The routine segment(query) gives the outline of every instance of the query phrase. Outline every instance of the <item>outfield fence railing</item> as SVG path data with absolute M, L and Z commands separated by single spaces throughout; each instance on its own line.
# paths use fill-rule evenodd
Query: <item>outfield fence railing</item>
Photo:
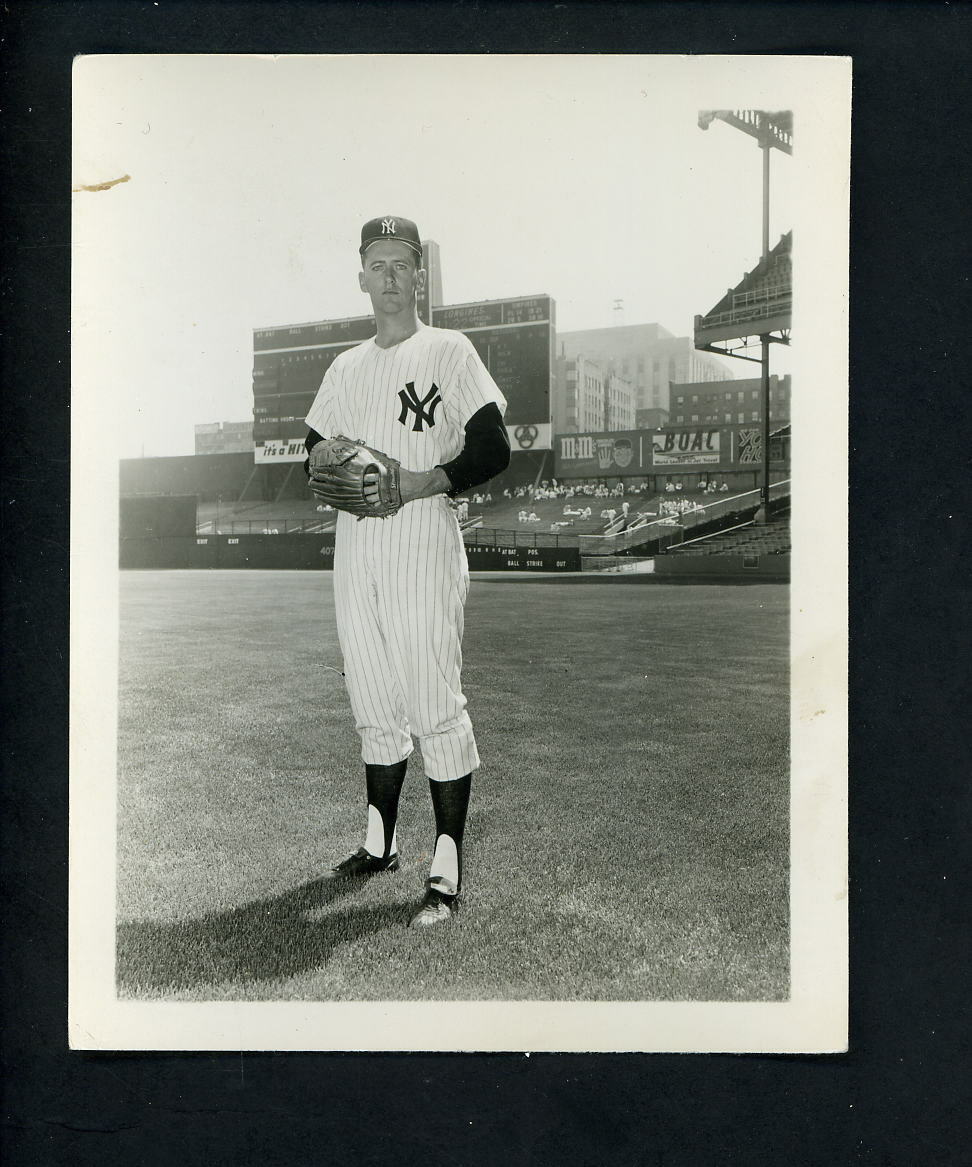
M 281 534 L 321 534 L 332 530 L 335 524 L 335 518 L 317 520 L 288 518 L 290 519 L 251 519 L 209 520 L 196 525 L 196 535 Z

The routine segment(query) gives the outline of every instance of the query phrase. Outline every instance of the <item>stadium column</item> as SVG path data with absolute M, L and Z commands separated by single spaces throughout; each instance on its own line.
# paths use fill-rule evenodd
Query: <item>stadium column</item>
M 770 416 L 769 363 L 770 339 L 768 335 L 761 335 L 761 392 L 763 417 L 762 436 L 763 475 L 761 505 L 757 520 L 767 524 L 769 520 L 770 488 L 770 453 L 769 448 Z
M 756 517 L 757 523 L 768 523 L 770 498 L 769 411 L 769 363 L 770 337 L 764 334 L 760 336 L 761 348 L 761 391 L 763 416 L 762 439 L 763 477 L 760 508 Z M 770 162 L 772 134 L 766 113 L 758 113 L 759 133 L 758 139 L 762 154 L 762 253 L 761 262 L 765 273 L 769 259 Z

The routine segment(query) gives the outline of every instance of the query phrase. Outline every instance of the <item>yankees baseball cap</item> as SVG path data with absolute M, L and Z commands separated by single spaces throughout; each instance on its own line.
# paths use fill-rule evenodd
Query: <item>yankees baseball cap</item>
M 398 216 L 389 215 L 373 219 L 366 223 L 362 229 L 359 254 L 363 255 L 369 246 L 376 242 L 384 240 L 396 240 L 404 243 L 422 257 L 422 246 L 417 226 L 412 220 Z

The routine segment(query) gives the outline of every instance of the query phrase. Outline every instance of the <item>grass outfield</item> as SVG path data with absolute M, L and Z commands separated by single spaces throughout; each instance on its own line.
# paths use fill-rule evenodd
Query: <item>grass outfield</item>
M 403 868 L 350 891 L 326 889 L 319 874 L 359 844 L 365 823 L 363 768 L 342 678 L 322 665 L 341 667 L 333 618 L 332 576 L 323 572 L 122 572 L 119 774 L 117 982 L 120 997 L 183 1000 L 549 999 L 562 1000 L 778 1000 L 788 995 L 788 592 L 784 586 L 630 586 L 474 579 L 467 605 L 464 684 L 483 762 L 474 779 L 464 858 L 464 910 L 454 925 L 417 933 L 403 928 L 410 909 L 421 896 L 433 835 L 431 804 L 418 750 L 411 758 L 398 828 Z

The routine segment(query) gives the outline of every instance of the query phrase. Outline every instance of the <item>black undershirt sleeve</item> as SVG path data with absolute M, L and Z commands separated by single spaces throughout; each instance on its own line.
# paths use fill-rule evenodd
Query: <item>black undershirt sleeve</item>
M 495 403 L 488 403 L 475 413 L 465 425 L 465 440 L 463 449 L 457 457 L 441 466 L 453 486 L 447 493 L 449 497 L 455 497 L 470 488 L 485 483 L 507 468 L 511 457 L 510 443 L 501 412 Z
M 307 436 L 305 440 L 305 447 L 309 454 L 314 445 L 315 445 L 324 438 L 312 428 L 309 427 Z M 308 478 L 310 477 L 309 466 L 309 457 L 305 459 L 303 466 L 304 471 Z
M 487 482 L 508 467 L 511 455 L 509 440 L 501 412 L 495 403 L 487 403 L 466 422 L 464 447 L 458 456 L 449 462 L 441 465 L 452 485 L 447 496 L 455 497 L 470 488 Z M 310 427 L 304 443 L 308 453 L 323 436 Z M 304 463 L 305 473 L 309 475 L 309 457 Z

